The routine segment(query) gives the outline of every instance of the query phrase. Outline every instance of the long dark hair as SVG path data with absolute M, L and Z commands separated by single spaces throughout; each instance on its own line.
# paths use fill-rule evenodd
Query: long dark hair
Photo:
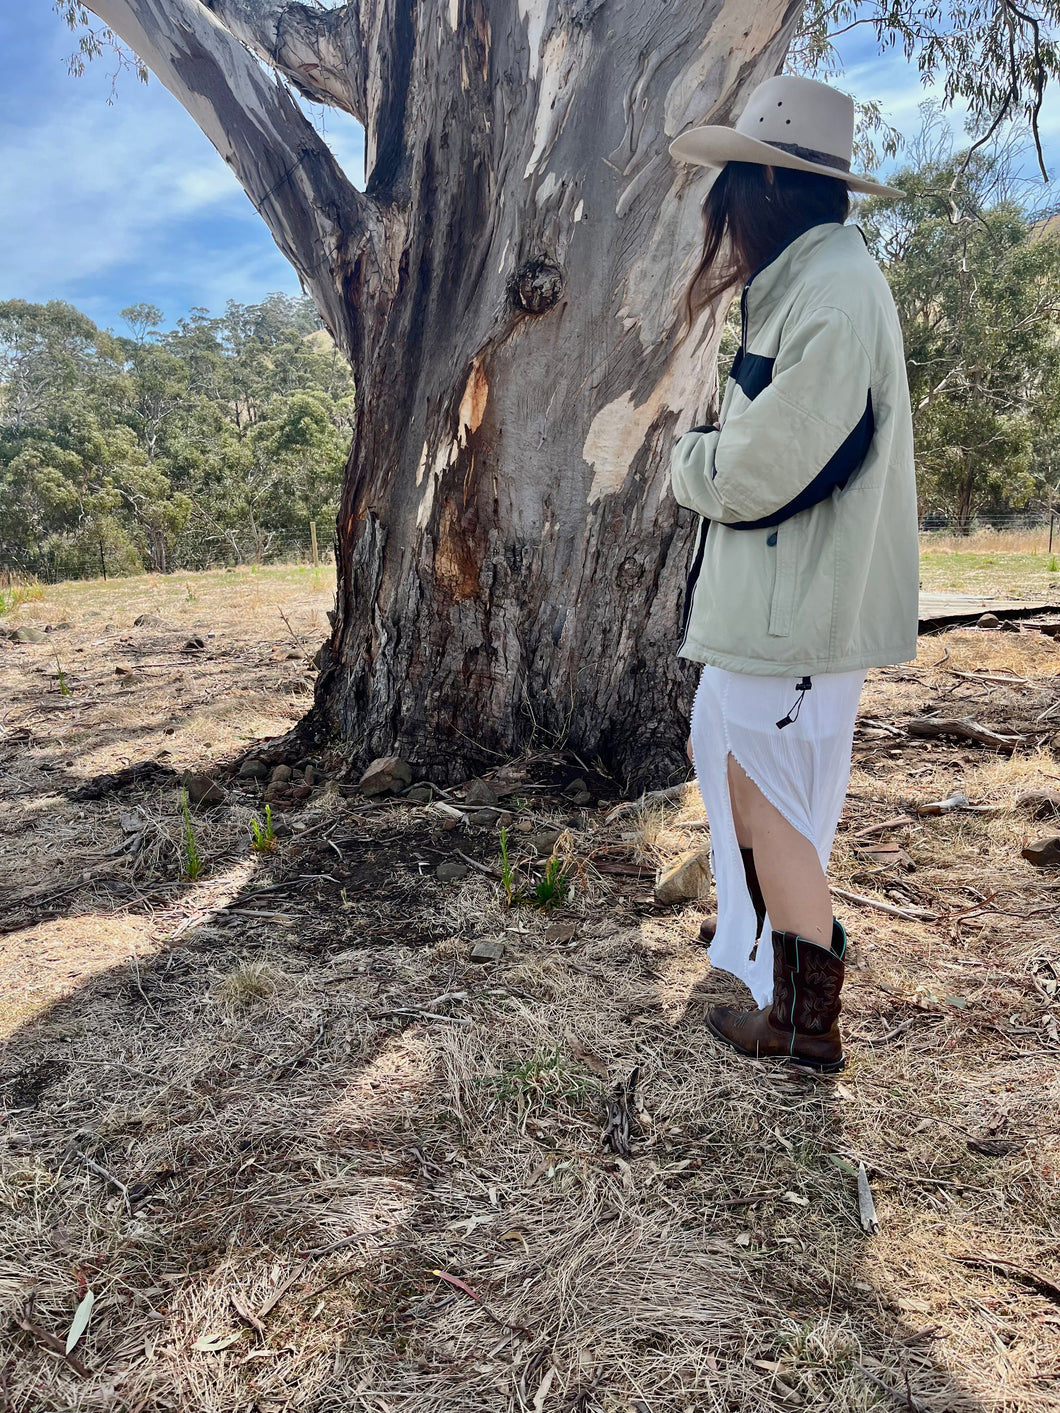
M 686 292 L 685 309 L 689 329 L 700 311 L 740 284 L 773 258 L 797 236 L 818 223 L 844 223 L 850 211 L 848 186 L 840 179 L 791 169 L 739 162 L 726 162 L 710 189 L 703 206 L 704 238 L 700 261 Z

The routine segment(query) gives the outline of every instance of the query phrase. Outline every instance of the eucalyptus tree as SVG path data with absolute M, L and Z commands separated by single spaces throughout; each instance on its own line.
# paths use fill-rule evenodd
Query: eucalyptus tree
M 537 732 L 603 758 L 638 783 L 683 767 L 681 719 L 692 684 L 674 654 L 691 528 L 668 497 L 665 464 L 674 433 L 702 418 L 715 399 L 715 333 L 702 321 L 684 336 L 678 299 L 698 240 L 703 174 L 670 164 L 667 142 L 692 122 L 731 120 L 749 88 L 780 68 L 804 6 L 790 0 L 355 0 L 333 5 L 271 0 L 92 0 L 91 9 L 178 98 L 232 168 L 354 369 L 358 403 L 337 526 L 338 603 L 317 692 L 317 712 L 363 756 L 397 750 L 446 775 L 518 750 Z M 830 24 L 865 22 L 921 51 L 929 70 L 1003 54 L 977 84 L 984 108 L 1029 107 L 1056 58 L 1036 17 L 1056 18 L 1060 0 L 1035 0 L 1030 10 L 996 0 L 873 0 L 811 8 L 809 45 L 818 59 L 827 51 Z M 358 190 L 314 128 L 295 95 L 348 112 L 365 126 L 366 182 Z M 62 0 L 74 20 L 85 7 Z

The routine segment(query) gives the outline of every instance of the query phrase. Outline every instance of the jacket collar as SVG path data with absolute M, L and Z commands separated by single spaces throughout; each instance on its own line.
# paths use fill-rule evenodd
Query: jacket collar
M 812 226 L 795 237 L 775 256 L 751 275 L 744 288 L 744 304 L 748 315 L 761 309 L 775 295 L 791 284 L 811 262 L 820 249 L 833 241 L 846 241 L 855 235 L 860 241 L 864 239 L 858 226 L 824 223 Z

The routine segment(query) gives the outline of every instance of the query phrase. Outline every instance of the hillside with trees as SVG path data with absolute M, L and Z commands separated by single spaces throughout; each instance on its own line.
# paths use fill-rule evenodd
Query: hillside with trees
M 354 400 L 350 367 L 321 328 L 309 301 L 276 294 L 253 306 L 230 302 L 221 318 L 197 309 L 165 331 L 161 311 L 146 303 L 123 310 L 124 334 L 103 330 L 67 303 L 0 302 L 0 563 L 7 570 L 55 578 L 241 563 L 308 546 L 310 521 L 317 521 L 324 545 L 330 544 L 342 470 L 351 435 Z

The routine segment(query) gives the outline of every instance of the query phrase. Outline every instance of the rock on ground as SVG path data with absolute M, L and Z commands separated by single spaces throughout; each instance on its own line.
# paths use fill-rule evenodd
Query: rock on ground
M 711 886 L 711 878 L 709 866 L 709 851 L 705 849 L 686 852 L 660 876 L 655 886 L 654 895 L 657 902 L 667 904 L 693 901 L 708 894 Z
M 1048 836 L 1033 841 L 1025 846 L 1022 850 L 1022 856 L 1037 867 L 1046 868 L 1060 868 L 1060 837 L 1054 836 Z
M 358 787 L 363 794 L 371 796 L 402 790 L 412 782 L 412 770 L 408 762 L 396 756 L 378 758 L 372 761 L 359 780 Z
M 223 803 L 226 797 L 224 789 L 209 775 L 204 773 L 187 774 L 183 781 L 190 804 L 202 807 Z

